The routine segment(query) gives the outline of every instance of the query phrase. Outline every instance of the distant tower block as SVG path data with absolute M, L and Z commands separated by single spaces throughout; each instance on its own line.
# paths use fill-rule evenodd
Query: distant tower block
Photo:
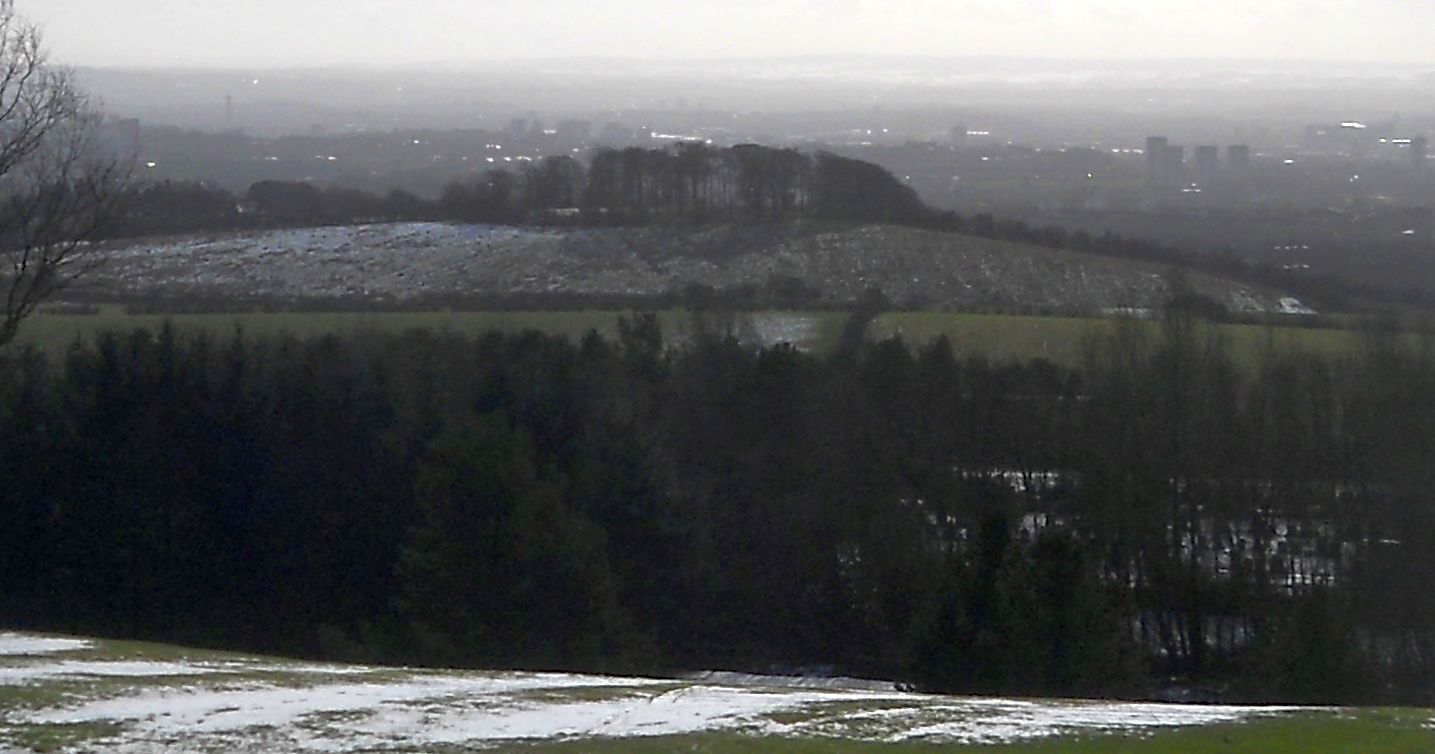
M 226 131 L 232 131 L 234 127 L 234 115 L 233 98 L 231 94 L 226 94 L 225 99 L 225 127 Z
M 1417 137 L 1411 140 L 1410 149 L 1410 158 L 1412 163 L 1418 168 L 1423 170 L 1426 167 L 1428 158 L 1428 139 L 1425 137 Z
M 1219 150 L 1217 146 L 1204 145 L 1195 147 L 1194 157 L 1195 167 L 1195 180 L 1200 186 L 1205 187 L 1214 184 L 1217 178 L 1219 166 Z
M 1145 154 L 1147 169 L 1147 184 L 1152 187 L 1161 187 L 1166 184 L 1162 181 L 1162 167 L 1165 151 L 1168 145 L 1168 139 L 1164 137 L 1149 137 L 1146 141 Z
M 1165 188 L 1174 188 L 1180 186 L 1185 180 L 1186 173 L 1185 166 L 1185 150 L 1183 146 L 1167 145 L 1161 150 L 1157 178 L 1159 179 L 1158 186 Z
M 1228 167 L 1234 171 L 1243 171 L 1250 167 L 1251 159 L 1251 151 L 1249 146 L 1245 145 L 1233 145 L 1228 147 L 1227 154 Z
M 960 149 L 967 146 L 968 138 L 968 132 L 966 126 L 955 126 L 950 131 L 949 139 L 951 146 Z

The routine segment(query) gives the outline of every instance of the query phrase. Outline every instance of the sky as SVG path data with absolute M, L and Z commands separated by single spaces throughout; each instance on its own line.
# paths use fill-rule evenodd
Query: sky
M 138 0 L 16 0 L 19 12 L 42 24 L 54 58 L 71 65 L 213 67 L 372 66 L 470 62 L 522 58 L 587 57 L 659 59 L 707 59 L 849 54 L 1094 59 L 1261 59 L 1435 64 L 1435 45 L 1428 43 L 1435 12 L 1433 0 L 858 0 Z

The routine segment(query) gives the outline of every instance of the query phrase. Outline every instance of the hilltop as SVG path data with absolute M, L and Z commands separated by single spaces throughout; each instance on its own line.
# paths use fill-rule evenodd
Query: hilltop
M 477 304 L 504 296 L 680 299 L 696 296 L 791 307 L 844 306 L 877 292 L 897 306 L 972 311 L 1016 311 L 1092 315 L 1115 309 L 1157 309 L 1169 299 L 1168 269 L 1160 265 L 903 226 L 796 221 L 792 222 L 691 227 L 664 225 L 629 228 L 570 229 L 422 222 L 352 225 L 225 234 L 195 234 L 117 244 L 112 262 L 78 291 L 86 297 L 129 302 L 317 301 L 357 305 L 396 303 L 408 306 Z M 1276 291 L 1202 274 L 1190 275 L 1191 289 L 1237 312 L 1301 311 L 1303 307 Z

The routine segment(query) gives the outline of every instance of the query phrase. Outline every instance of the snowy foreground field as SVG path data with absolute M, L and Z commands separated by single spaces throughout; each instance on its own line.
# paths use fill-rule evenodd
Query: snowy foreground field
M 953 746 L 1020 743 L 1062 737 L 1104 735 L 1143 739 L 1165 729 L 1341 715 L 1335 710 L 1037 701 L 921 696 L 869 684 L 866 689 L 757 685 L 753 679 L 715 674 L 692 680 L 664 680 L 555 674 L 447 672 L 300 663 L 117 642 L 0 633 L 0 751 L 207 752 L 311 752 L 509 750 L 562 742 L 608 745 L 634 739 L 683 741 L 684 736 L 719 734 L 775 744 L 795 739 L 880 744 L 928 743 Z

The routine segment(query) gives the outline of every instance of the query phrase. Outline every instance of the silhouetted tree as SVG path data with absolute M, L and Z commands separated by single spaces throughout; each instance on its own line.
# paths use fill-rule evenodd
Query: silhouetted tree
M 129 173 L 128 161 L 116 159 L 100 138 L 101 116 L 78 87 L 71 72 L 50 62 L 39 28 L 16 13 L 13 0 L 0 0 L 0 282 L 0 347 L 13 340 L 20 324 L 40 303 L 105 261 L 103 248 L 93 244 L 116 217 Z

